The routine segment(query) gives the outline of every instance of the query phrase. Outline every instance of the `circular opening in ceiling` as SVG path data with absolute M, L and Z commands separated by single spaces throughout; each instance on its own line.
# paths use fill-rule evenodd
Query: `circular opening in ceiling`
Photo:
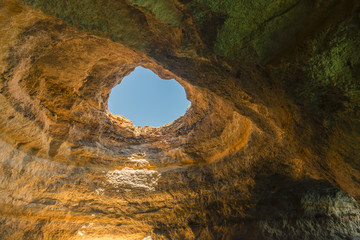
M 113 114 L 119 116 L 124 117 L 132 121 L 133 124 L 137 126 L 147 126 L 158 127 L 173 121 L 184 114 L 188 108 L 191 102 L 187 100 L 184 88 L 175 79 L 167 80 L 161 79 L 160 77 L 150 70 L 142 67 L 138 67 L 122 80 L 120 84 L 114 87 L 111 92 L 108 102 L 109 111 Z

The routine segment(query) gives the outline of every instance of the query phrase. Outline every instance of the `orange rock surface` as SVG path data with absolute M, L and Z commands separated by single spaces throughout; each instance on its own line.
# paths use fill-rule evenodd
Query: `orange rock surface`
M 360 239 L 360 173 L 354 162 L 358 161 L 360 137 L 356 123 L 335 126 L 329 134 L 319 123 L 303 115 L 307 110 L 295 102 L 274 79 L 279 74 L 285 75 L 285 70 L 274 63 L 261 65 L 251 64 L 247 65 L 218 56 L 209 50 L 206 41 L 182 1 L 172 1 L 183 16 L 183 27 L 174 27 L 163 22 L 142 8 L 132 15 L 133 26 L 144 25 L 144 29 L 133 38 L 137 41 L 132 46 L 125 37 L 123 42 L 101 33 L 84 31 L 61 20 L 13 0 L 0 0 L 0 239 L 213 239 Z M 185 115 L 162 127 L 136 127 L 126 120 L 108 112 L 107 102 L 111 89 L 137 66 L 147 67 L 164 79 L 174 78 L 185 88 L 187 97 L 192 103 Z M 282 62 L 297 58 L 290 54 Z M 187 40 L 192 47 L 184 50 Z M 130 6 L 129 1 L 123 1 L 124 6 Z

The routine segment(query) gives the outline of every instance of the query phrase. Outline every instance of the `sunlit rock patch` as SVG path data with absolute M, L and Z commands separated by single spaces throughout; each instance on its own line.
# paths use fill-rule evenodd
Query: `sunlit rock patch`
M 143 169 L 135 169 L 127 167 L 122 168 L 124 169 L 118 170 L 110 171 L 106 174 L 106 178 L 108 182 L 117 188 L 121 187 L 127 189 L 143 189 L 149 191 L 155 191 L 155 187 L 160 177 L 160 175 L 157 171 L 153 170 Z

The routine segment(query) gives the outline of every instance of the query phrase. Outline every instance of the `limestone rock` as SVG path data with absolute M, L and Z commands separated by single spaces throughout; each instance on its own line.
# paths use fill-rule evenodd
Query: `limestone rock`
M 359 53 L 360 3 L 354 0 L 310 1 L 245 1 L 179 0 L 163 1 L 119 0 L 83 1 L 51 0 L 0 0 L 0 239 L 244 239 L 360 239 L 360 190 Z M 137 66 L 147 67 L 164 79 L 174 78 L 185 88 L 187 97 L 192 103 L 185 115 L 162 127 L 136 127 L 128 120 L 109 114 L 107 103 L 110 91 Z

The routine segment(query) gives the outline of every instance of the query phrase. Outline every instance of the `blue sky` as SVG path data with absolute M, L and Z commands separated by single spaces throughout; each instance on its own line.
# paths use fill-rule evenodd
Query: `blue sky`
M 164 80 L 162 79 L 150 70 L 142 67 L 137 67 L 134 71 L 124 78 L 120 84 L 113 88 L 109 98 L 108 104 L 109 110 L 112 114 L 119 114 L 124 116 L 132 121 L 135 126 L 152 126 L 156 127 L 161 126 L 174 120 L 185 113 L 190 103 L 186 98 L 185 90 L 178 82 L 173 79 L 169 80 Z

